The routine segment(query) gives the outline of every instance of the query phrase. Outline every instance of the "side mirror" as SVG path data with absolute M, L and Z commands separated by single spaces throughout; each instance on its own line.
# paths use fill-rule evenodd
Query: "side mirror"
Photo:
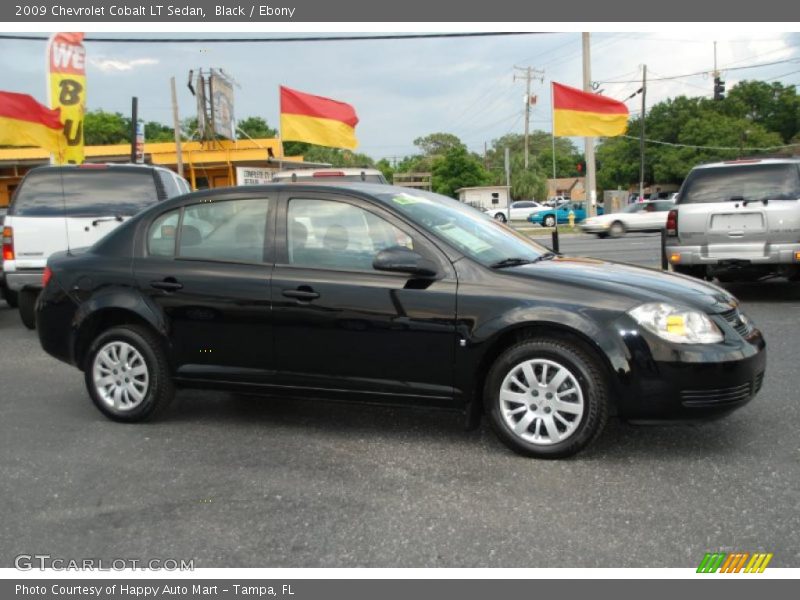
M 395 246 L 380 251 L 375 257 L 372 265 L 375 270 L 393 272 L 406 273 L 420 277 L 433 277 L 437 275 L 437 269 L 434 262 L 407 248 L 400 246 Z

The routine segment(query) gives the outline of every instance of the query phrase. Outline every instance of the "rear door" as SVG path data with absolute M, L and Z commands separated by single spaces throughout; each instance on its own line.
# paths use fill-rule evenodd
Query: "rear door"
M 691 245 L 706 245 L 708 258 L 731 258 L 750 259 L 764 256 L 769 242 L 795 242 L 800 225 L 800 175 L 797 163 L 772 163 L 756 161 L 750 163 L 696 169 L 688 177 L 680 193 L 678 201 L 678 235 L 680 243 Z
M 15 196 L 7 225 L 13 227 L 13 234 L 17 269 L 43 268 L 48 257 L 55 252 L 92 245 L 126 219 L 159 200 L 153 173 L 150 169 L 125 170 L 92 166 L 85 168 L 46 169 L 29 173 Z
M 272 366 L 272 328 L 270 303 L 271 251 L 271 212 L 275 199 L 266 195 L 240 198 L 204 199 L 201 203 L 170 210 L 154 218 L 145 235 L 144 249 L 134 262 L 135 279 L 140 290 L 159 306 L 169 323 L 172 356 L 181 378 L 240 381 L 267 384 Z

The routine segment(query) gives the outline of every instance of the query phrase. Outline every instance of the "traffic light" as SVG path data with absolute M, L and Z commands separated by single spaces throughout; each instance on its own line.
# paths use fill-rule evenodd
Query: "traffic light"
M 714 100 L 721 100 L 724 98 L 725 88 L 725 83 L 718 75 L 714 80 Z
M 586 162 L 583 160 L 576 164 L 576 169 L 579 174 L 585 174 L 586 170 Z

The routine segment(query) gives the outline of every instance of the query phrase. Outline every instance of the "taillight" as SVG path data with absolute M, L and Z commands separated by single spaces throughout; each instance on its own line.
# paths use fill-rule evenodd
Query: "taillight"
M 52 276 L 52 272 L 48 265 L 46 266 L 43 272 L 42 279 L 42 288 L 46 287 Z
M 3 227 L 2 244 L 2 256 L 4 261 L 6 260 L 10 261 L 15 259 L 13 236 L 13 229 L 10 227 Z
M 668 214 L 666 224 L 666 234 L 669 236 L 677 236 L 678 230 L 678 211 L 675 209 L 671 209 Z

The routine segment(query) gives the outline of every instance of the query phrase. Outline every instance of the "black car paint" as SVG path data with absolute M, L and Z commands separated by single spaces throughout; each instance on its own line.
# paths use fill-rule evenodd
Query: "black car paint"
M 474 417 L 479 406 L 482 378 L 494 357 L 531 327 L 552 335 L 570 335 L 595 351 L 605 365 L 617 413 L 630 418 L 688 418 L 729 411 L 749 400 L 702 408 L 686 408 L 679 399 L 684 388 L 724 388 L 754 381 L 765 369 L 765 344 L 759 331 L 753 328 L 744 339 L 721 316 L 712 317 L 726 336 L 720 344 L 671 344 L 641 328 L 625 311 L 643 302 L 667 301 L 715 315 L 735 306 L 736 300 L 722 289 L 690 278 L 592 259 L 563 257 L 497 271 L 478 264 L 370 195 L 374 188 L 385 194 L 386 186 L 354 185 L 347 187 L 293 184 L 209 191 L 171 199 L 129 220 L 88 251 L 78 256 L 56 255 L 49 262 L 54 276 L 39 300 L 37 311 L 41 344 L 51 354 L 80 368 L 96 325 L 126 314 L 151 326 L 164 340 L 177 383 L 189 385 L 409 404 L 416 403 L 464 409 Z M 438 277 L 417 279 L 395 273 L 347 272 L 300 268 L 286 264 L 285 199 L 296 194 L 333 196 L 374 211 L 423 240 L 423 252 L 440 266 Z M 200 201 L 251 198 L 255 193 L 276 199 L 270 206 L 265 264 L 251 265 L 146 257 L 144 242 L 148 225 L 163 212 Z M 155 289 L 150 284 L 168 277 L 178 278 L 185 287 L 177 293 Z M 287 298 L 284 292 L 300 289 L 320 293 L 318 300 Z

